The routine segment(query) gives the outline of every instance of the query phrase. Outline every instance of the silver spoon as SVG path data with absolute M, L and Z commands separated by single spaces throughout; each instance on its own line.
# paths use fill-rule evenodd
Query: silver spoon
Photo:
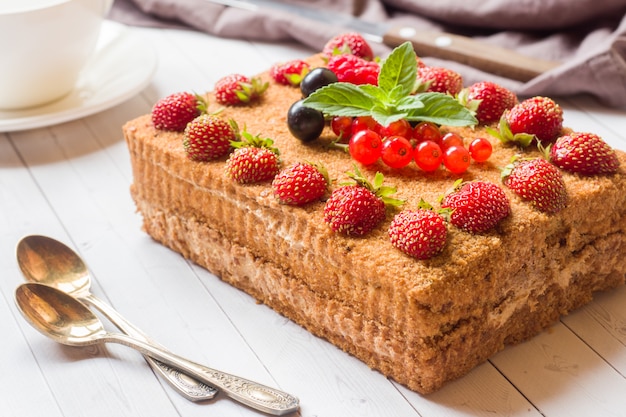
M 24 283 L 17 287 L 15 294 L 17 306 L 24 317 L 32 326 L 43 334 L 62 344 L 76 346 L 84 346 L 105 343 L 118 343 L 135 349 L 184 372 L 205 383 L 216 386 L 231 398 L 257 410 L 276 415 L 281 415 L 297 411 L 299 407 L 299 400 L 288 393 L 238 377 L 218 371 L 196 363 L 143 341 L 124 334 L 107 332 L 98 317 L 82 303 L 70 295 L 53 287 L 38 283 Z
M 56 288 L 71 295 L 101 311 L 104 315 L 124 333 L 143 340 L 152 344 L 157 344 L 151 340 L 140 330 L 129 322 L 109 305 L 90 293 L 91 279 L 87 266 L 77 253 L 63 243 L 49 237 L 36 235 L 23 237 L 17 244 L 16 252 L 18 264 L 26 280 L 30 282 L 39 282 Z M 169 384 L 183 396 L 192 401 L 199 401 L 211 399 L 217 394 L 217 390 L 213 387 L 197 381 L 165 364 L 146 356 L 146 361 L 158 375 L 162 376 Z

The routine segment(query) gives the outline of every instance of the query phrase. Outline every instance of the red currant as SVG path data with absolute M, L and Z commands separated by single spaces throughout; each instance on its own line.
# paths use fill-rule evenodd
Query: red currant
M 352 117 L 344 116 L 334 116 L 331 120 L 330 126 L 335 135 L 339 138 L 340 141 L 344 140 L 347 141 L 352 135 Z
M 414 158 L 418 167 L 427 172 L 431 172 L 437 170 L 440 166 L 443 160 L 443 153 L 440 146 L 435 141 L 423 141 L 418 144 L 414 151 Z
M 413 130 L 413 137 L 418 143 L 424 141 L 432 141 L 439 144 L 442 136 L 438 126 L 431 122 L 419 122 Z
M 400 119 L 385 126 L 381 126 L 379 133 L 383 138 L 387 137 L 396 136 L 400 136 L 411 140 L 413 133 L 413 129 L 410 124 L 406 119 Z
M 349 142 L 349 152 L 353 159 L 365 165 L 370 165 L 377 161 L 381 157 L 382 140 L 380 136 L 375 132 L 371 130 L 362 130 L 355 133 L 351 138 Z
M 443 162 L 446 168 L 453 173 L 458 174 L 462 173 L 466 171 L 470 165 L 471 160 L 469 152 L 466 148 L 462 146 L 453 145 L 444 150 L 444 155 Z
M 381 159 L 386 165 L 392 168 L 402 168 L 409 164 L 413 158 L 413 152 L 411 144 L 405 137 L 399 136 L 392 136 L 387 138 L 383 142 L 381 152 Z
M 370 116 L 358 116 L 353 119 L 352 126 L 352 133 L 353 135 L 362 130 L 370 130 L 374 131 L 378 133 L 380 128 L 380 124 L 374 119 Z
M 484 162 L 491 156 L 492 152 L 492 146 L 491 142 L 487 139 L 483 138 L 476 138 L 470 143 L 469 147 L 469 151 L 471 158 L 477 162 Z
M 462 137 L 455 133 L 450 132 L 450 133 L 445 134 L 441 139 L 441 146 L 444 151 L 448 148 L 452 146 L 464 146 L 464 142 Z

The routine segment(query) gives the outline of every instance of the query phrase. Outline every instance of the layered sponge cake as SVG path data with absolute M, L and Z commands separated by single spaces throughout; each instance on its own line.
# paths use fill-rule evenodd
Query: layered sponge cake
M 256 99 L 237 105 L 221 105 L 214 93 L 207 93 L 209 112 L 219 110 L 221 120 L 234 120 L 246 132 L 273 139 L 272 146 L 280 150 L 279 170 L 307 161 L 325 166 L 330 182 L 329 190 L 320 198 L 303 205 L 286 204 L 276 196 L 271 179 L 242 184 L 227 174 L 233 151 L 204 162 L 190 158 L 184 132 L 159 128 L 149 114 L 128 122 L 123 129 L 131 157 L 134 178 L 131 191 L 146 232 L 156 240 L 193 261 L 287 317 L 393 379 L 420 393 L 434 392 L 447 381 L 458 378 L 506 346 L 537 334 L 568 312 L 590 301 L 594 293 L 624 284 L 626 273 L 626 154 L 614 150 L 617 165 L 608 173 L 584 175 L 559 168 L 568 201 L 557 212 L 546 212 L 502 183 L 502 170 L 522 148 L 503 142 L 480 126 L 458 127 L 440 126 L 442 132 L 455 132 L 467 141 L 479 137 L 488 139 L 494 151 L 486 162 L 472 162 L 466 170 L 457 174 L 443 166 L 429 173 L 417 167 L 414 161 L 402 168 L 392 168 L 379 160 L 363 166 L 335 144 L 337 137 L 327 125 L 317 139 L 304 141 L 295 138 L 288 128 L 287 113 L 292 104 L 303 98 L 300 88 L 276 82 L 269 72 L 258 75 L 264 87 Z M 441 198 L 460 181 L 495 183 L 502 189 L 509 205 L 507 213 L 495 226 L 476 234 L 445 221 L 445 245 L 428 259 L 417 259 L 391 243 L 389 229 L 396 215 L 408 210 L 419 210 L 425 200 L 438 210 Z M 332 191 L 342 187 L 355 169 L 372 182 L 378 173 L 398 190 L 393 196 L 403 204 L 386 206 L 383 219 L 361 237 L 339 232 L 330 226 L 324 212 Z M 523 159 L 540 157 L 543 151 L 533 146 L 522 149 Z M 306 61 L 313 67 L 326 65 L 317 55 Z M 562 128 L 558 135 L 572 133 Z

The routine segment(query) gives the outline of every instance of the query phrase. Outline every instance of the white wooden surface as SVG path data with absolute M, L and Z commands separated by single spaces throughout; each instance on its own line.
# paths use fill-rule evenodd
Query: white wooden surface
M 116 107 L 87 118 L 55 126 L 0 135 L 0 352 L 0 416 L 107 416 L 252 416 L 261 415 L 222 397 L 207 403 L 189 403 L 153 374 L 139 354 L 125 347 L 75 348 L 60 346 L 40 335 L 24 321 L 14 305 L 13 292 L 22 279 L 15 260 L 15 243 L 26 234 L 45 234 L 61 240 L 81 252 L 95 277 L 94 293 L 110 303 L 152 337 L 174 351 L 199 362 L 284 389 L 301 398 L 301 416 L 333 417 L 562 416 L 626 416 L 626 287 L 598 296 L 592 304 L 574 313 L 529 342 L 506 349 L 462 379 L 425 398 L 390 381 L 353 358 L 311 334 L 150 239 L 142 230 L 128 191 L 132 178 L 127 152 L 120 126 L 127 120 L 148 112 L 155 100 L 175 91 L 207 91 L 219 77 L 231 72 L 259 73 L 276 61 L 308 55 L 313 52 L 296 46 L 218 39 L 194 32 L 133 28 L 135 32 L 150 40 L 159 54 L 160 64 L 151 85 L 141 94 Z M 559 100 L 565 110 L 565 124 L 580 130 L 591 130 L 604 136 L 613 145 L 626 150 L 626 112 L 604 107 L 587 98 Z

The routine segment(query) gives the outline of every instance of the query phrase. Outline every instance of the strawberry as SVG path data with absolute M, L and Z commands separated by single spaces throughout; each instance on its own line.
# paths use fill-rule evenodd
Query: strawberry
M 243 184 L 260 182 L 273 179 L 278 173 L 280 168 L 279 151 L 273 147 L 273 140 L 268 138 L 262 138 L 259 136 L 253 136 L 245 130 L 238 134 L 241 140 L 230 143 L 236 149 L 229 157 L 226 162 L 226 175 L 235 181 Z
M 298 86 L 302 80 L 310 70 L 310 65 L 306 62 L 300 59 L 296 59 L 287 62 L 274 64 L 270 69 L 270 75 L 277 83 L 285 85 Z
M 516 94 L 509 90 L 493 82 L 486 81 L 475 83 L 460 92 L 459 98 L 462 103 L 472 110 L 476 111 L 476 117 L 480 124 L 487 124 L 499 120 L 504 112 L 519 103 Z
M 374 59 L 374 54 L 368 42 L 358 33 L 345 33 L 336 36 L 329 40 L 324 47 L 322 53 L 328 58 L 338 54 L 350 54 L 371 61 Z
M 474 181 L 464 183 L 460 182 L 455 185 L 454 191 L 444 196 L 441 205 L 444 208 L 451 209 L 450 218 L 450 222 L 457 227 L 471 233 L 482 233 L 496 226 L 497 223 L 508 215 L 510 211 L 510 203 L 504 191 L 498 186 L 490 182 L 478 181 Z
M 328 184 L 328 176 L 325 169 L 321 166 L 317 166 L 309 163 L 297 163 L 279 172 L 273 180 L 272 185 L 275 195 L 281 203 L 286 204 L 299 206 L 319 199 L 326 193 Z
M 592 133 L 577 132 L 559 137 L 550 149 L 550 160 L 558 167 L 564 170 L 585 175 L 608 174 L 616 172 L 620 164 L 616 153 L 601 137 Z
M 560 106 L 548 97 L 537 96 L 525 100 L 516 105 L 503 115 L 512 135 L 521 134 L 533 135 L 535 139 L 543 144 L 547 144 L 553 142 L 562 130 L 563 118 L 563 112 Z
M 154 127 L 158 129 L 182 132 L 188 123 L 206 110 L 206 102 L 203 97 L 186 92 L 179 92 L 170 95 L 157 101 L 154 105 L 151 112 L 151 116 Z
M 220 104 L 229 105 L 237 105 L 249 103 L 257 99 L 264 93 L 268 86 L 268 83 L 264 83 L 261 79 L 256 77 L 250 78 L 240 74 L 231 74 L 222 78 L 215 83 L 214 90 L 216 99 Z
M 397 214 L 393 219 L 389 227 L 388 232 L 392 245 L 401 251 L 410 256 L 420 260 L 429 259 L 441 252 L 445 245 L 447 237 L 447 229 L 445 220 L 443 216 L 435 211 L 423 208 L 419 208 L 415 210 L 405 210 Z
M 325 205 L 324 212 L 324 221 L 328 223 L 333 231 L 341 233 L 350 236 L 362 236 L 368 233 L 376 227 L 385 217 L 385 207 L 384 202 L 371 191 L 364 187 L 356 185 L 348 185 L 335 189 L 331 194 Z
M 237 148 L 231 155 L 227 161 L 226 168 L 228 176 L 235 181 L 243 184 L 260 182 L 273 179 L 279 170 L 279 163 L 277 155 L 267 148 L 251 147 L 244 147 L 242 148 Z
M 383 175 L 379 172 L 375 175 L 374 184 L 368 183 L 355 166 L 355 173 L 347 174 L 355 180 L 355 184 L 341 186 L 332 192 L 324 207 L 324 221 L 329 224 L 333 231 L 349 236 L 364 236 L 372 230 L 385 219 L 386 212 L 385 205 L 399 206 L 404 202 L 388 197 L 396 191 L 393 187 L 383 186 Z
M 566 206 L 567 200 L 567 193 L 561 173 L 558 168 L 542 158 L 536 158 L 534 159 L 523 159 L 515 160 L 502 171 L 502 177 L 505 184 L 518 195 L 524 199 L 529 201 L 539 210 L 548 213 L 555 213 L 560 211 Z
M 418 66 L 418 73 L 417 77 L 418 87 L 418 91 L 423 92 L 433 92 L 446 93 L 455 96 L 460 93 L 463 88 L 463 80 L 461 74 L 449 69 L 440 67 Z
M 189 158 L 195 161 L 206 161 L 218 158 L 228 153 L 231 148 L 231 141 L 236 141 L 236 133 L 232 126 L 224 120 L 214 115 L 203 114 L 188 123 L 184 131 L 183 146 Z
M 366 84 L 378 85 L 378 76 L 380 69 L 379 63 L 368 61 L 353 55 L 334 55 L 329 60 L 327 64 L 327 68 L 336 74 L 338 81 L 342 82 L 346 82 L 359 85 Z

